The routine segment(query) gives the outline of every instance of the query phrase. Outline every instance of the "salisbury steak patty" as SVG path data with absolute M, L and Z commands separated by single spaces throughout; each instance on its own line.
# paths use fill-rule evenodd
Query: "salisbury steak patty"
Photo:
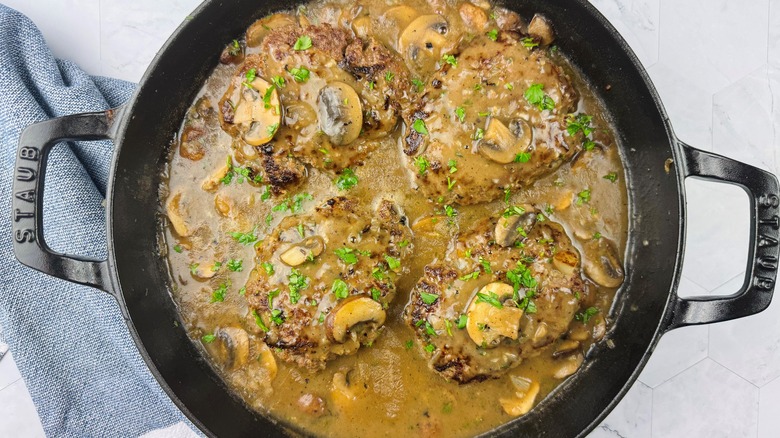
M 423 97 L 416 107 L 406 113 L 405 153 L 409 155 L 408 166 L 414 170 L 419 187 L 432 199 L 442 198 L 447 202 L 470 204 L 494 200 L 500 197 L 504 189 L 526 186 L 557 168 L 581 149 L 582 139 L 567 133 L 567 116 L 577 110 L 578 94 L 563 70 L 553 64 L 544 50 L 537 48 L 527 48 L 509 32 L 499 32 L 495 41 L 485 36 L 476 37 L 457 54 L 441 62 L 439 70 L 426 83 Z
M 580 274 L 580 256 L 561 227 L 530 208 L 512 207 L 500 219 L 485 219 L 459 238 L 443 260 L 426 266 L 423 277 L 413 289 L 410 301 L 404 313 L 407 323 L 414 328 L 430 359 L 429 366 L 445 378 L 461 383 L 500 376 L 528 357 L 535 356 L 565 333 L 587 291 Z
M 313 370 L 324 368 L 326 361 L 340 355 L 352 354 L 362 345 L 371 344 L 378 335 L 385 320 L 385 310 L 396 294 L 395 279 L 408 270 L 404 265 L 410 234 L 405 219 L 392 202 L 383 199 L 374 210 L 367 206 L 360 206 L 356 200 L 338 196 L 329 200 L 309 215 L 287 217 L 257 248 L 257 265 L 250 275 L 245 294 L 256 331 L 265 333 L 264 340 L 269 346 L 274 347 L 281 358 Z

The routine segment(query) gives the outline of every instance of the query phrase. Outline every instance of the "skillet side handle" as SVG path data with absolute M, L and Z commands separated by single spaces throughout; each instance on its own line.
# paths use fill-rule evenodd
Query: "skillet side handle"
M 12 219 L 12 234 L 15 256 L 22 264 L 42 272 L 65 280 L 98 288 L 105 291 L 110 291 L 107 260 L 98 260 L 55 252 L 46 243 L 43 231 L 43 192 L 45 183 L 44 178 L 50 151 L 57 142 L 81 140 L 88 141 L 112 139 L 114 122 L 119 111 L 115 109 L 103 112 L 76 114 L 40 122 L 27 127 L 20 136 L 15 165 L 13 186 Z
M 772 300 L 778 269 L 780 230 L 780 218 L 778 209 L 780 205 L 780 192 L 777 178 L 772 174 L 752 166 L 718 155 L 697 149 L 681 143 L 685 156 L 684 169 L 687 177 L 694 177 L 723 182 L 740 186 L 748 193 L 750 204 L 750 239 L 745 280 L 741 288 L 735 294 L 723 297 L 700 297 L 683 299 L 675 295 L 668 330 L 683 326 L 712 323 L 730 320 L 758 313 L 766 309 Z

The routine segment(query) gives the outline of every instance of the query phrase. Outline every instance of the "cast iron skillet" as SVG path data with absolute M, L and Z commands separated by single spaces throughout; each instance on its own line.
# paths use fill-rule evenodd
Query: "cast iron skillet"
M 590 352 L 584 366 L 528 414 L 489 432 L 495 436 L 562 437 L 583 436 L 599 424 L 634 382 L 660 337 L 668 330 L 687 325 L 712 323 L 755 314 L 765 309 L 771 301 L 777 272 L 780 199 L 777 178 L 763 170 L 685 145 L 674 136 L 668 119 L 643 67 L 613 27 L 585 0 L 508 0 L 505 5 L 527 18 L 538 12 L 553 20 L 557 34 L 557 45 L 578 66 L 605 103 L 620 138 L 630 200 L 629 235 L 625 261 L 627 276 L 611 312 L 615 322 L 609 335 L 615 346 L 610 349 L 602 342 Z M 231 436 L 279 435 L 296 425 L 281 425 L 251 410 L 229 391 L 186 334 L 176 308 L 169 292 L 171 283 L 158 240 L 161 221 L 158 188 L 171 143 L 190 104 L 215 65 L 223 47 L 256 20 L 281 6 L 269 0 L 208 1 L 201 5 L 171 37 L 148 69 L 132 101 L 120 108 L 102 113 L 78 114 L 35 124 L 22 133 L 16 162 L 14 193 L 28 192 L 36 196 L 15 196 L 12 215 L 16 257 L 25 265 L 63 279 L 95 287 L 112 294 L 120 304 L 131 333 L 151 371 L 174 402 L 206 435 Z M 745 282 L 738 292 L 728 297 L 681 298 L 676 294 L 684 252 L 685 220 L 684 180 L 692 176 L 741 186 L 750 196 L 751 236 Z M 53 252 L 44 241 L 42 221 L 43 179 L 48 153 L 57 141 L 113 139 L 115 146 L 107 199 L 108 260 L 93 260 Z

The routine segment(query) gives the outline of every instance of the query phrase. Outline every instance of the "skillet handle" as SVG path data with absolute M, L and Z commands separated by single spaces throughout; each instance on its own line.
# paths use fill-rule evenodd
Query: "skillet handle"
M 675 294 L 671 310 L 671 317 L 667 330 L 685 326 L 725 321 L 758 313 L 766 309 L 771 302 L 778 270 L 778 258 L 780 254 L 780 218 L 778 210 L 780 203 L 780 192 L 777 178 L 772 174 L 752 166 L 718 155 L 697 149 L 681 143 L 684 154 L 683 168 L 686 177 L 694 177 L 723 182 L 740 186 L 748 193 L 750 201 L 751 224 L 749 249 L 745 280 L 741 288 L 735 294 L 723 297 L 711 297 L 681 298 Z
M 52 148 L 57 142 L 79 140 L 88 141 L 112 139 L 114 121 L 118 110 L 109 110 L 104 112 L 76 114 L 40 122 L 27 127 L 20 136 L 15 165 L 13 188 L 13 198 L 11 216 L 15 256 L 22 264 L 47 274 L 76 283 L 92 286 L 110 292 L 107 260 L 98 260 L 55 252 L 46 243 L 43 231 L 43 202 L 44 178 L 49 154 Z

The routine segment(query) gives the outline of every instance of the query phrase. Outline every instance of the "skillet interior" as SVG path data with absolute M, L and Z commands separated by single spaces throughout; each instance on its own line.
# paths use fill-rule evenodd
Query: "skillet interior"
M 591 353 L 585 366 L 530 413 L 493 431 L 496 435 L 573 437 L 590 429 L 617 401 L 616 397 L 637 376 L 649 350 L 654 346 L 670 292 L 676 285 L 682 253 L 682 202 L 681 175 L 664 171 L 664 162 L 679 152 L 673 135 L 655 94 L 638 62 L 611 26 L 585 0 L 527 0 L 507 1 L 504 5 L 526 17 L 542 12 L 555 24 L 559 46 L 588 79 L 611 115 L 622 146 L 629 194 L 629 235 L 625 263 L 628 276 L 613 308 L 612 350 L 603 345 Z M 118 276 L 114 289 L 123 298 L 137 342 L 148 363 L 170 395 L 201 429 L 220 436 L 234 436 L 281 433 L 268 422 L 232 395 L 186 335 L 168 290 L 171 284 L 157 239 L 160 223 L 158 190 L 167 158 L 169 145 L 194 97 L 217 62 L 222 47 L 255 20 L 274 10 L 272 3 L 242 0 L 227 4 L 214 0 L 204 3 L 174 34 L 150 67 L 118 130 L 116 161 L 108 205 L 110 254 Z

